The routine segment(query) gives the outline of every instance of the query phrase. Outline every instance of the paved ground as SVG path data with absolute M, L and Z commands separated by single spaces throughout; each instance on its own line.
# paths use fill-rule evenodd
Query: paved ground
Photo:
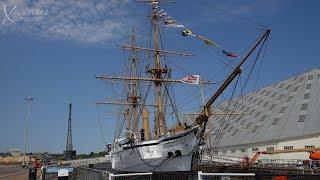
M 19 165 L 0 165 L 0 180 L 21 180 L 28 179 L 28 169 L 24 169 Z M 37 178 L 39 177 L 40 169 L 39 169 L 37 173 Z
M 23 169 L 21 166 L 17 165 L 0 165 L 0 179 L 12 180 L 19 179 L 27 179 L 28 177 L 27 169 Z

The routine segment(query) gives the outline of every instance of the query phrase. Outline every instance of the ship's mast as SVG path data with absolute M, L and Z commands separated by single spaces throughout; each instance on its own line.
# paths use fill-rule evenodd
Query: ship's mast
M 242 66 L 260 44 L 264 44 L 267 40 L 270 34 L 271 30 L 272 29 L 267 29 L 259 38 L 254 44 L 253 46 L 246 55 L 242 58 L 241 59 L 240 63 L 236 66 L 230 74 L 224 81 L 216 91 L 206 103 L 203 108 L 202 110 L 196 118 L 196 119 L 195 123 L 199 125 L 206 125 L 208 118 L 212 115 L 211 110 L 211 106 L 225 90 L 242 71 L 241 68 Z
M 158 12 L 158 0 L 136 0 L 139 2 L 144 2 L 148 3 L 151 7 L 150 15 L 147 17 L 150 17 L 153 40 L 153 47 L 142 47 L 136 46 L 136 36 L 133 31 L 133 33 L 131 36 L 131 44 L 118 45 L 121 49 L 131 51 L 131 63 L 130 68 L 131 72 L 124 77 L 118 76 L 101 75 L 96 77 L 97 79 L 110 81 L 117 80 L 123 81 L 129 84 L 128 87 L 129 92 L 126 101 L 111 101 L 105 100 L 96 102 L 100 104 L 121 105 L 127 107 L 125 110 L 125 118 L 127 122 L 127 129 L 134 132 L 135 136 L 139 134 L 139 110 L 144 108 L 146 106 L 155 106 L 155 115 L 154 130 L 156 137 L 160 137 L 162 135 L 166 132 L 166 128 L 164 98 L 164 94 L 163 83 L 182 83 L 182 81 L 169 78 L 163 74 L 168 74 L 168 70 L 166 67 L 162 67 L 160 57 L 167 54 L 170 55 L 188 56 L 192 56 L 192 54 L 185 52 L 179 52 L 171 51 L 160 49 L 159 44 L 160 35 L 159 26 L 161 19 Z M 152 52 L 154 60 L 153 66 L 146 71 L 151 77 L 139 77 L 137 69 L 137 51 Z M 138 101 L 140 100 L 138 89 L 139 84 L 138 81 L 148 81 L 154 83 L 155 97 L 155 104 L 145 104 L 145 102 Z M 143 126 L 144 131 L 149 131 L 149 123 L 145 122 Z M 165 2 L 174 2 L 172 1 L 162 1 Z M 204 83 L 210 83 L 209 81 Z
M 154 45 L 154 50 L 155 48 L 154 55 L 154 63 L 155 61 L 154 67 L 152 71 L 150 71 L 154 78 L 158 79 L 162 79 L 162 73 L 166 73 L 166 69 L 163 69 L 161 65 L 160 59 L 159 48 L 159 25 L 158 27 L 159 22 L 157 14 L 157 3 L 151 4 L 151 6 L 152 10 L 151 11 L 151 19 L 153 35 Z M 156 81 L 158 82 L 154 82 L 155 86 L 156 111 L 155 118 L 156 136 L 158 137 L 165 133 L 166 128 L 166 124 L 164 114 L 164 108 L 162 90 L 162 82 L 160 81 Z
M 133 125 L 132 129 L 133 131 L 136 135 L 139 133 L 139 129 L 138 124 L 139 126 L 138 113 L 138 98 L 139 98 L 137 94 L 138 90 L 138 83 L 135 79 L 129 86 L 131 86 L 129 96 L 129 102 L 132 103 L 132 115 Z M 136 53 L 134 48 L 132 48 L 131 57 L 131 76 L 129 77 L 136 78 L 137 78 L 137 62 Z M 136 36 L 133 28 L 133 31 L 131 35 L 131 46 L 134 47 L 135 47 L 135 42 Z

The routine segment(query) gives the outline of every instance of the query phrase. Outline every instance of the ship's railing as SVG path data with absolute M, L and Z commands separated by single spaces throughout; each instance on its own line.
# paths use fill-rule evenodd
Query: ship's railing
M 228 180 L 233 179 L 250 180 L 254 180 L 256 179 L 255 174 L 251 173 L 203 173 L 202 171 L 198 171 L 198 180 L 205 180 L 209 179 L 212 180 L 218 180 L 223 179 Z

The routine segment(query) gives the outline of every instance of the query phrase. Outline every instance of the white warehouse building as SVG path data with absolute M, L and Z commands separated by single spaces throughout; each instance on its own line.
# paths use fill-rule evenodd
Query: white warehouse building
M 289 149 L 320 147 L 320 70 L 316 69 L 266 87 L 256 91 L 220 104 L 218 109 L 244 112 L 244 115 L 217 115 L 210 120 L 213 124 L 212 139 L 212 146 L 216 146 L 215 153 L 228 156 L 242 157 L 246 155 L 252 158 L 257 151 L 269 151 Z M 270 155 L 263 155 L 259 159 L 296 159 L 307 160 L 309 156 L 309 152 L 296 152 L 294 153 L 285 153 Z

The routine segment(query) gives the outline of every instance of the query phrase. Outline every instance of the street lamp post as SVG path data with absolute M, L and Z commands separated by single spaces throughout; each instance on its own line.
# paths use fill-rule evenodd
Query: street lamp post
M 24 99 L 28 102 L 27 113 L 26 124 L 25 139 L 24 149 L 23 160 L 23 166 L 27 165 L 26 164 L 25 159 L 27 149 L 28 139 L 29 123 L 30 108 L 31 102 L 35 99 L 31 97 L 27 97 Z

